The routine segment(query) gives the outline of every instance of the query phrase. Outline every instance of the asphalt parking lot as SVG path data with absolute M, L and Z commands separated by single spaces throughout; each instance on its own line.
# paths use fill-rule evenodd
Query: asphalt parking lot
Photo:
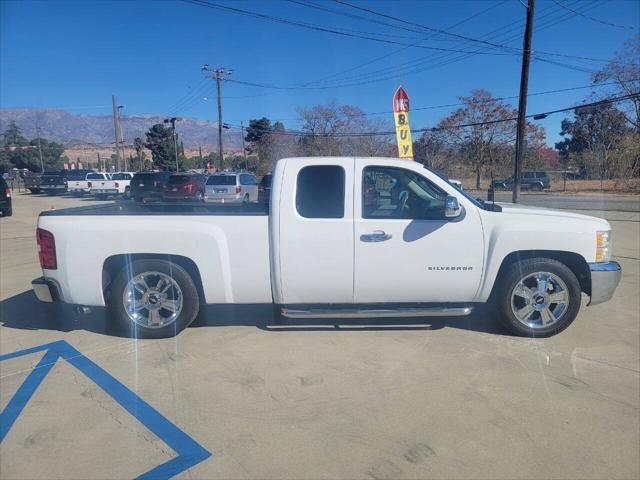
M 148 472 L 166 478 L 377 478 L 639 478 L 640 474 L 640 218 L 637 207 L 610 211 L 601 199 L 580 203 L 580 211 L 608 218 L 613 228 L 614 258 L 624 266 L 621 283 L 612 302 L 583 309 L 574 324 L 559 336 L 541 340 L 507 336 L 485 309 L 461 319 L 429 319 L 430 323 L 380 324 L 345 323 L 335 328 L 332 322 L 313 324 L 275 322 L 271 309 L 258 307 L 208 309 L 204 318 L 174 339 L 137 341 L 112 335 L 103 310 L 79 317 L 68 307 L 39 304 L 30 290 L 30 280 L 40 275 L 34 233 L 39 210 L 87 204 L 93 200 L 18 194 L 14 194 L 14 217 L 0 219 L 0 475 L 3 479 L 102 478 L 133 478 Z

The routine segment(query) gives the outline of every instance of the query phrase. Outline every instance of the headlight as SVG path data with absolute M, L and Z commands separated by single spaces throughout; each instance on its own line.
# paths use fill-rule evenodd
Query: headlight
M 596 254 L 596 262 L 606 262 L 610 260 L 611 256 L 611 231 L 610 230 L 606 231 L 596 231 L 596 243 L 597 247 Z

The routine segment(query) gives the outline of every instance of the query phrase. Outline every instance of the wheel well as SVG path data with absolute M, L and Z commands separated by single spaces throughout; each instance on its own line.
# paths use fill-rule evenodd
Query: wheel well
M 556 260 L 567 266 L 574 274 L 579 282 L 582 292 L 591 295 L 591 279 L 589 267 L 584 257 L 576 253 L 563 251 L 537 250 L 532 250 L 528 251 L 519 251 L 513 252 L 506 256 L 503 260 L 497 275 L 495 285 L 501 277 L 508 266 L 518 261 L 533 258 L 547 258 Z
M 147 259 L 156 259 L 165 260 L 173 263 L 179 265 L 187 271 L 196 285 L 201 303 L 205 303 L 201 277 L 199 270 L 195 263 L 190 258 L 182 256 L 165 254 L 138 253 L 134 254 L 127 254 L 115 255 L 107 258 L 103 264 L 102 277 L 102 288 L 105 301 L 108 301 L 109 293 L 109 287 L 111 283 L 120 270 L 128 264 L 136 260 Z

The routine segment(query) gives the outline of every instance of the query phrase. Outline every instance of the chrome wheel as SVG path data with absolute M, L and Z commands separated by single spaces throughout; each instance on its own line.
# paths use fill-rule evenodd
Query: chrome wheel
M 164 327 L 173 323 L 180 314 L 183 308 L 183 294 L 177 282 L 171 276 L 155 271 L 141 273 L 130 279 L 123 292 L 123 303 L 125 311 L 131 320 L 141 326 L 154 329 Z
M 528 327 L 535 329 L 545 328 L 555 324 L 563 317 L 569 307 L 570 295 L 565 282 L 555 274 L 548 272 L 535 272 L 524 277 L 515 286 L 511 294 L 511 305 L 512 311 L 518 321 Z

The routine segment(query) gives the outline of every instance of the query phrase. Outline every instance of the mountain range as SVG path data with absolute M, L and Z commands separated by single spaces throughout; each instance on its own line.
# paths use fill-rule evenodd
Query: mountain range
M 63 109 L 4 108 L 0 110 L 0 132 L 4 132 L 9 122 L 14 120 L 26 138 L 36 138 L 39 128 L 41 137 L 59 142 L 68 148 L 80 147 L 87 148 L 104 148 L 113 145 L 115 141 L 113 116 L 107 115 L 73 114 Z M 201 147 L 206 151 L 217 151 L 218 134 L 217 124 L 199 119 L 191 118 L 184 118 L 175 125 L 180 139 L 187 149 L 197 149 Z M 145 138 L 145 133 L 152 125 L 163 122 L 166 117 L 158 115 L 121 115 L 121 122 L 125 143 L 131 145 L 135 137 Z M 240 129 L 223 129 L 224 151 L 237 151 L 243 149 Z

